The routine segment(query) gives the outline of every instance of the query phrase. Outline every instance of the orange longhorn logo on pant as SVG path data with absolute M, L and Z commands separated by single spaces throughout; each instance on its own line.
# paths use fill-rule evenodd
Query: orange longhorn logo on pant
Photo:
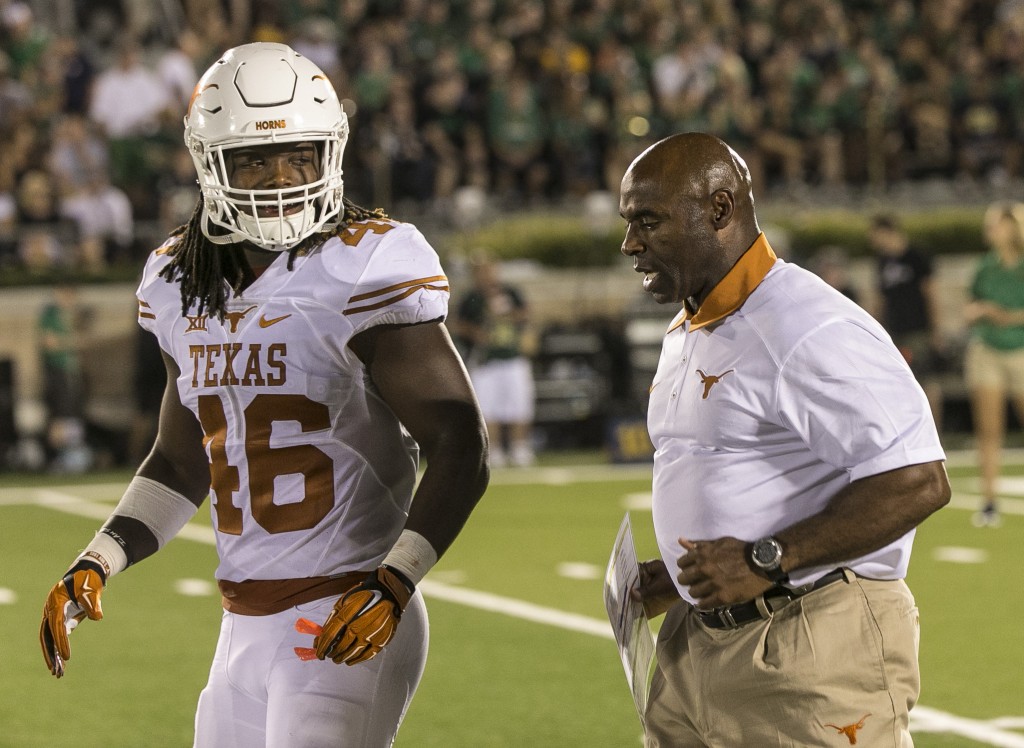
M 831 723 L 826 723 L 824 726 L 834 728 L 840 734 L 844 735 L 848 738 L 850 746 L 857 744 L 857 731 L 863 727 L 866 719 L 871 716 L 869 712 L 863 716 L 858 722 L 841 727 Z
M 700 375 L 702 383 L 704 387 L 702 399 L 707 399 L 710 393 L 712 386 L 717 383 L 728 374 L 734 371 L 734 369 L 728 370 L 719 375 L 709 375 L 700 369 L 695 370 Z

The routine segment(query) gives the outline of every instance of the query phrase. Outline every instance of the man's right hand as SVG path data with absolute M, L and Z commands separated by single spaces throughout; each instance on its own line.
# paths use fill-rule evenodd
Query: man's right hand
M 64 672 L 64 661 L 70 659 L 69 633 L 86 617 L 92 620 L 99 620 L 103 617 L 100 600 L 105 583 L 105 575 L 100 566 L 92 561 L 80 560 L 50 591 L 45 602 L 40 630 L 40 642 L 47 667 L 55 677 L 60 678 Z

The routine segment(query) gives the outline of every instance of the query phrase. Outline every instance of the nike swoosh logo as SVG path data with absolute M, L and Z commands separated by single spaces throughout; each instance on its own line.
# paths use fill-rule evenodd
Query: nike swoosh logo
M 357 612 L 355 617 L 361 616 L 367 612 L 376 605 L 383 599 L 383 593 L 379 590 L 370 590 L 371 596 L 365 605 Z
M 259 328 L 267 328 L 293 315 L 290 314 L 286 314 L 276 318 L 268 319 L 262 314 L 258 320 Z

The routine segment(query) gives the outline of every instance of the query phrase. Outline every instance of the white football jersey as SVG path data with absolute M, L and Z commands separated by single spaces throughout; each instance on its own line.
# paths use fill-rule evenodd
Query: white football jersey
M 372 326 L 443 320 L 447 313 L 449 287 L 436 253 L 413 225 L 387 220 L 367 220 L 354 223 L 307 255 L 296 257 L 290 272 L 285 251 L 238 297 L 231 297 L 223 323 L 210 314 L 182 314 L 179 284 L 157 276 L 168 263 L 173 238 L 149 257 L 138 292 L 140 325 L 157 335 L 160 345 L 179 365 L 177 388 L 182 401 L 201 421 L 211 474 L 211 508 L 220 562 L 216 575 L 220 580 L 285 579 L 330 575 L 375 567 L 394 543 L 405 523 L 415 483 L 418 448 L 395 416 L 375 392 L 364 366 L 347 345 L 354 335 Z

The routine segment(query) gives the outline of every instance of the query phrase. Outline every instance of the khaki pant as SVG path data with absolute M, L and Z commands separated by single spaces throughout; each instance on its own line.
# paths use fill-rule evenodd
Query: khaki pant
M 964 373 L 967 386 L 971 389 L 988 388 L 1012 394 L 1016 396 L 1024 396 L 1024 349 L 999 350 L 992 348 L 974 337 L 969 343 L 965 354 Z
M 908 713 L 918 699 L 920 683 L 918 666 L 919 616 L 912 594 L 903 581 L 876 581 L 850 576 L 848 581 L 837 582 L 789 603 L 768 620 L 751 622 L 735 630 L 709 629 L 700 622 L 690 606 L 680 602 L 668 612 L 658 638 L 657 661 L 647 711 L 646 748 L 709 748 L 843 746 L 856 744 L 876 748 L 909 748 L 913 743 L 908 727 Z

